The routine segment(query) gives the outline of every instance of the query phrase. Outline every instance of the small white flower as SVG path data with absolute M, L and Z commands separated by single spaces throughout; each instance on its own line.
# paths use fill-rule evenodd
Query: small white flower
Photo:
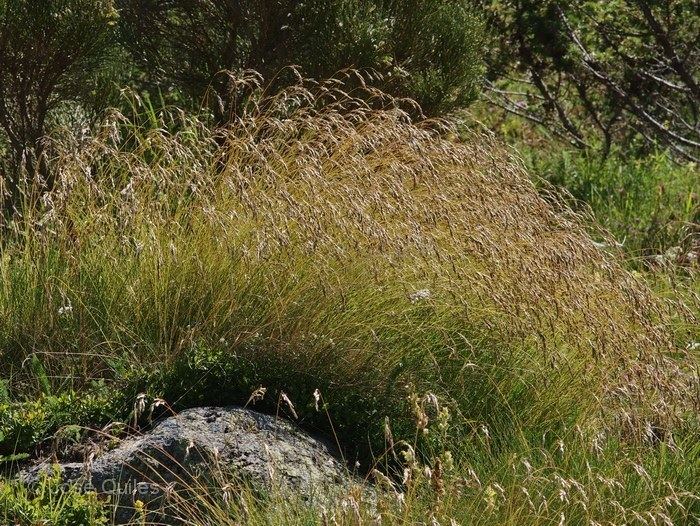
M 315 406 L 315 409 L 318 413 L 319 409 L 319 404 L 321 400 L 321 394 L 319 389 L 315 389 L 314 393 L 313 394 Z
M 564 449 L 565 449 L 563 440 L 559 439 L 558 441 L 557 439 L 557 450 L 560 454 L 564 454 Z
M 58 315 L 61 316 L 68 316 L 73 313 L 73 308 L 71 303 L 68 299 L 67 303 L 62 306 L 58 309 Z
M 682 253 L 682 248 L 678 246 L 674 246 L 670 248 L 664 253 L 664 257 L 668 260 L 674 260 L 678 258 Z
M 134 193 L 133 186 L 133 181 L 130 181 L 127 185 L 126 187 L 121 190 L 120 194 L 125 197 L 132 197 Z
M 480 427 L 480 431 L 483 433 L 486 438 L 489 438 L 490 435 L 488 427 L 484 424 L 483 423 Z
M 409 300 L 410 298 L 411 303 L 416 303 L 420 301 L 424 301 L 430 299 L 432 295 L 430 290 L 426 289 L 422 289 L 414 292 L 409 295 Z

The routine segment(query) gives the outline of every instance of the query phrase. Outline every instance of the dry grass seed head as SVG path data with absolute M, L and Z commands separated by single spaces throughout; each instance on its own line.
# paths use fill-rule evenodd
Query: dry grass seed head
M 398 100 L 373 92 L 373 103 L 347 95 L 337 82 L 321 83 L 304 82 L 273 95 L 265 94 L 255 74 L 240 81 L 258 90 L 242 115 L 232 126 L 212 132 L 199 120 L 180 114 L 165 115 L 161 126 L 144 130 L 117 114 L 81 144 L 65 140 L 56 142 L 58 182 L 37 225 L 37 235 L 63 239 L 67 246 L 93 243 L 104 231 L 143 243 L 139 258 L 155 250 L 160 266 L 168 257 L 159 246 L 162 231 L 174 237 L 195 229 L 207 229 L 223 249 L 233 245 L 246 276 L 287 261 L 312 258 L 318 281 L 326 291 L 338 288 L 338 272 L 351 262 L 366 270 L 378 289 L 405 283 L 427 285 L 431 304 L 449 312 L 455 325 L 480 326 L 503 340 L 534 347 L 552 369 L 571 368 L 603 396 L 623 408 L 645 401 L 648 414 L 668 415 L 689 390 L 689 377 L 669 356 L 674 349 L 666 324 L 665 306 L 615 260 L 592 241 L 581 218 L 562 206 L 554 195 L 543 195 L 534 188 L 521 163 L 491 137 L 474 133 L 457 142 L 442 138 L 453 124 L 443 121 L 412 122 Z M 386 375 L 395 364 L 368 355 L 360 346 L 350 347 L 343 359 L 343 376 L 359 375 L 368 364 Z M 306 356 L 310 364 L 322 357 Z M 428 307 L 419 301 L 414 308 Z

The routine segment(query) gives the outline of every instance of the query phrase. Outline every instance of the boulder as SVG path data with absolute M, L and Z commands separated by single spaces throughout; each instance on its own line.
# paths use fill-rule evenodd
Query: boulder
M 162 524 L 171 524 L 177 522 L 168 516 L 168 508 L 174 492 L 182 491 L 195 482 L 221 488 L 231 480 L 247 483 L 263 490 L 275 489 L 292 492 L 296 496 L 310 502 L 324 502 L 343 491 L 362 484 L 348 472 L 347 466 L 337 458 L 331 445 L 322 439 L 312 437 L 284 419 L 236 407 L 217 408 L 207 407 L 190 409 L 162 421 L 146 434 L 126 439 L 110 450 L 100 453 L 85 463 L 58 463 L 65 484 L 75 484 L 85 491 L 91 490 L 110 496 L 115 506 L 115 522 L 122 525 L 134 518 L 134 503 L 141 500 L 147 510 L 153 510 L 147 519 Z M 21 478 L 27 484 L 35 484 L 43 472 L 55 464 L 44 463 L 22 473 Z

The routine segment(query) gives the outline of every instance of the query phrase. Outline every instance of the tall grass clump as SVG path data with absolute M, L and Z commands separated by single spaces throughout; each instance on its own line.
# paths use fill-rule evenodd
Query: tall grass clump
M 14 398 L 41 390 L 81 389 L 99 377 L 167 398 L 170 404 L 245 403 L 255 388 L 268 387 L 268 409 L 279 410 L 272 393 L 284 389 L 306 423 L 336 432 L 342 445 L 365 450 L 383 440 L 384 416 L 390 416 L 396 435 L 412 432 L 410 394 L 434 393 L 459 416 L 458 436 L 488 430 L 493 452 L 516 440 L 550 440 L 576 426 L 596 430 L 620 429 L 624 438 L 662 439 L 676 417 L 692 408 L 693 375 L 682 364 L 683 354 L 666 329 L 666 306 L 592 241 L 578 217 L 552 197 L 543 198 L 531 184 L 520 162 L 492 139 L 478 134 L 459 141 L 449 122 L 412 122 L 399 102 L 375 91 L 356 99 L 336 83 L 303 83 L 271 96 L 252 83 L 254 92 L 240 118 L 225 128 L 212 131 L 199 119 L 168 110 L 131 119 L 115 113 L 93 136 L 79 141 L 67 135 L 53 140 L 56 187 L 8 227 L 0 255 L 0 366 Z M 335 427 L 315 415 L 312 392 L 321 391 Z M 41 383 L 27 365 L 38 361 L 45 372 Z

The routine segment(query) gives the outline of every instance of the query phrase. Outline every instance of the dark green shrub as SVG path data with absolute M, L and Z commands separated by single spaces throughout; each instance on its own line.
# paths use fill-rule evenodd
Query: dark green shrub
M 98 85 L 97 72 L 105 67 L 107 57 L 112 53 L 117 15 L 110 0 L 0 0 L 0 134 L 4 134 L 0 141 L 7 143 L 14 169 L 5 176 L 4 189 L 9 195 L 5 202 L 6 206 L 17 206 L 19 186 L 17 168 L 22 164 L 32 176 L 38 172 L 41 180 L 34 181 L 40 186 L 52 187 L 52 182 L 43 159 L 46 147 L 44 139 L 49 121 L 65 102 L 87 102 L 96 98 L 94 91 Z
M 150 0 L 119 0 L 123 40 L 153 83 L 178 88 L 197 103 L 204 99 L 211 88 L 211 106 L 220 122 L 240 110 L 240 95 L 231 81 L 221 71 L 257 70 L 265 79 L 281 84 L 294 80 L 294 76 L 283 68 L 292 64 L 300 65 L 305 75 L 320 78 L 328 77 L 345 68 L 356 68 L 380 73 L 382 78 L 373 77 L 377 86 L 396 94 L 416 99 L 427 113 L 446 111 L 467 103 L 475 97 L 481 74 L 482 24 L 466 0 L 395 1 L 391 0 L 305 0 L 300 2 L 288 0 L 247 1 L 173 0 L 165 2 Z

